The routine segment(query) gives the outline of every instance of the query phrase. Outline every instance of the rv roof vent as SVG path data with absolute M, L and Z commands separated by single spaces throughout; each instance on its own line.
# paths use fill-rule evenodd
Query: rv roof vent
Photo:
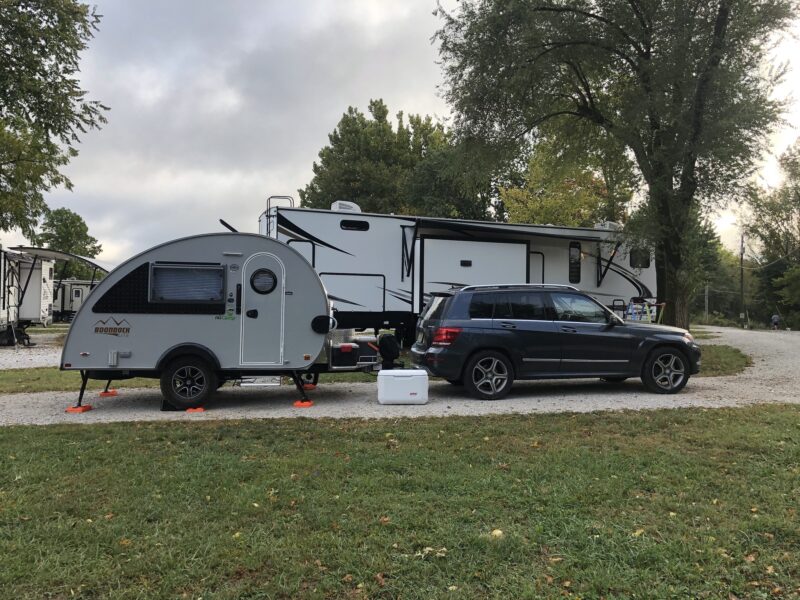
M 352 202 L 344 201 L 339 200 L 332 203 L 331 208 L 332 211 L 353 212 L 360 213 L 361 211 L 360 207 L 356 204 Z

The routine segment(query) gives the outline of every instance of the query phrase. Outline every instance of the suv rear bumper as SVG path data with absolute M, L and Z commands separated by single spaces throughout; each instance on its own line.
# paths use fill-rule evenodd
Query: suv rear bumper
M 420 349 L 415 345 L 410 349 L 411 360 L 414 365 L 427 371 L 430 375 L 444 378 L 450 380 L 455 380 L 460 378 L 464 364 L 464 358 L 453 353 L 447 347 L 437 348 Z

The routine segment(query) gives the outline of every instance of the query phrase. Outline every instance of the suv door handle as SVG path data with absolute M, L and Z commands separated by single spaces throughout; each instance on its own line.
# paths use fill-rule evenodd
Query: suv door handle
M 501 327 L 507 329 L 515 329 L 518 327 L 513 323 L 505 321 L 501 321 Z
M 258 316 L 258 310 L 254 309 L 253 309 L 246 311 L 246 316 L 252 318 L 257 318 Z
M 563 332 L 572 333 L 577 333 L 577 329 L 573 327 L 565 326 L 563 326 L 562 324 L 561 329 Z

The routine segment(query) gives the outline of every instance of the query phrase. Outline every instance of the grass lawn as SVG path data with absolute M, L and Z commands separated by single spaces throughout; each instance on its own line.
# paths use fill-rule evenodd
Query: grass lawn
M 562 598 L 797 598 L 800 579 L 800 520 L 797 515 L 800 473 L 800 406 L 760 406 L 741 409 L 364 421 L 276 420 L 4 428 L 0 441 L 0 589 L 6 598 Z
M 713 376 L 734 375 L 741 372 L 747 367 L 752 365 L 752 359 L 738 349 L 728 345 L 705 344 L 701 344 L 702 350 L 702 363 L 701 370 L 698 376 L 713 377 Z

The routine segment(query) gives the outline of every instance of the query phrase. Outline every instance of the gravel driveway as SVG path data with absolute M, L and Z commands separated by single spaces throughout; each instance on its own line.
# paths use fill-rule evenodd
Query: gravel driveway
M 727 328 L 707 328 L 719 339 L 707 340 L 706 344 L 730 344 L 753 356 L 754 365 L 740 375 L 728 377 L 693 378 L 682 392 L 676 395 L 657 395 L 646 392 L 639 379 L 617 385 L 607 384 L 594 380 L 517 382 L 507 399 L 491 402 L 474 400 L 459 394 L 460 390 L 444 382 L 431 382 L 429 404 L 420 406 L 384 406 L 377 404 L 376 384 L 368 383 L 322 385 L 310 395 L 316 404 L 312 408 L 300 409 L 291 406 L 297 395 L 292 386 L 261 389 L 222 388 L 204 413 L 159 412 L 160 394 L 155 389 L 121 389 L 118 398 L 98 398 L 94 392 L 87 394 L 87 403 L 94 405 L 94 410 L 81 414 L 65 414 L 64 409 L 76 400 L 77 392 L 54 392 L 0 396 L 0 425 L 70 423 L 91 423 L 121 421 L 187 420 L 198 421 L 241 418 L 320 417 L 344 418 L 349 417 L 379 418 L 520 413 L 584 412 L 608 410 L 737 406 L 756 403 L 797 403 L 800 399 L 800 332 L 745 331 Z

